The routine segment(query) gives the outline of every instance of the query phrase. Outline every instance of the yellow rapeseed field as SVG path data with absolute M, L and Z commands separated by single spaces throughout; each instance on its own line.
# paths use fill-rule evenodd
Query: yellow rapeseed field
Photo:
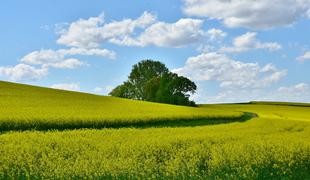
M 0 179 L 70 179 L 74 178 L 103 179 L 236 179 L 310 179 L 310 108 L 308 104 L 274 103 L 227 104 L 215 105 L 204 105 L 194 108 L 166 105 L 119 99 L 65 91 L 60 91 L 0 82 L 0 126 L 2 130 L 0 137 Z M 252 118 L 243 118 L 246 114 Z
M 162 124 L 161 122 L 180 120 L 203 119 L 213 119 L 230 120 L 239 119 L 244 113 L 225 110 L 209 110 L 189 107 L 168 105 L 164 104 L 136 101 L 111 97 L 107 97 L 88 94 L 43 88 L 4 82 L 0 82 L 0 131 L 36 129 L 38 130 L 57 129 L 91 128 L 114 127 L 120 127 L 134 125 L 142 126 L 152 124 Z

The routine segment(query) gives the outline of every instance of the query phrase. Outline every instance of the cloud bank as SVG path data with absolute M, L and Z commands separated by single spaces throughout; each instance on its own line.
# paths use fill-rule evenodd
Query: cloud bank
M 188 58 L 184 67 L 179 68 L 173 70 L 174 72 L 184 76 L 190 77 L 192 80 L 201 81 L 208 81 L 212 80 L 220 82 L 220 87 L 225 88 L 233 89 L 252 88 L 263 88 L 268 86 L 278 81 L 288 74 L 286 70 L 281 70 L 271 64 L 268 64 L 264 66 L 261 66 L 256 63 L 246 63 L 239 61 L 231 59 L 225 55 L 219 53 L 211 52 L 209 53 L 204 53 L 197 56 Z
M 183 0 L 184 4 L 183 8 L 183 12 L 187 15 L 191 16 L 206 17 L 210 19 L 216 19 L 221 21 L 228 27 L 243 27 L 253 29 L 268 29 L 281 26 L 286 26 L 292 24 L 303 17 L 310 18 L 310 0 L 254 0 L 256 1 L 248 0 Z

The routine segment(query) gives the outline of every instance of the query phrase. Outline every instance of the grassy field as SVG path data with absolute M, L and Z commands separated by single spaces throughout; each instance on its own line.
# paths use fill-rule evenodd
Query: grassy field
M 65 91 L 60 91 L 0 82 L 0 111 L 2 133 L 0 137 L 0 179 L 11 178 L 24 178 L 29 179 L 42 178 L 61 179 L 86 177 L 112 179 L 116 178 L 185 179 L 226 178 L 242 179 L 310 179 L 310 107 L 305 104 L 255 102 L 247 104 L 232 104 L 202 105 L 197 108 L 182 107 L 126 100 Z M 252 112 L 252 118 L 244 118 L 245 114 L 240 112 Z M 151 126 L 133 126 L 142 122 Z M 61 125 L 69 129 L 64 131 Z M 108 125 L 114 124 L 116 128 Z

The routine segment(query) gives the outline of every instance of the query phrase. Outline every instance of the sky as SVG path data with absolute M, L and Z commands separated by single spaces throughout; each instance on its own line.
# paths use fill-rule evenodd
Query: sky
M 97 0 L 84 1 L 80 0 L 30 0 L 26 1 L 8 0 L 1 0 L 0 5 L 0 19 L 1 25 L 0 42 L 0 80 L 97 94 L 106 95 L 115 87 L 127 79 L 133 65 L 141 60 L 150 59 L 161 61 L 173 72 L 189 78 L 197 84 L 198 90 L 192 97 L 197 103 L 221 103 L 255 101 L 287 101 L 310 102 L 310 0 L 168 0 L 131 0 L 115 0 L 111 1 Z

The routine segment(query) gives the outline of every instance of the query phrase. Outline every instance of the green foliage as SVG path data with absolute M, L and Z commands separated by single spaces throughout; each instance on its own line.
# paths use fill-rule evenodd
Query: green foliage
M 160 77 L 165 74 L 169 72 L 168 68 L 165 67 L 165 65 L 158 61 L 146 60 L 144 60 L 134 65 L 133 66 L 132 70 L 128 78 L 128 83 L 132 85 L 134 94 L 131 98 L 132 99 L 142 100 L 146 100 L 147 92 L 145 92 L 145 86 L 151 78 Z
M 131 83 L 127 82 L 125 82 L 121 85 L 119 85 L 113 89 L 110 93 L 110 95 L 111 95 L 115 97 L 125 98 L 130 99 L 135 99 L 131 97 L 134 97 L 136 93 L 135 94 L 134 88 Z
M 188 92 L 194 94 L 197 88 L 195 83 L 184 77 L 178 75 L 169 71 L 165 66 L 165 65 L 158 61 L 144 60 L 133 66 L 133 68 L 129 76 L 128 81 L 124 82 L 123 84 L 118 86 L 110 92 L 110 95 L 117 97 L 140 100 L 163 103 L 180 105 L 195 106 L 194 102 L 189 100 L 189 96 Z
M 146 97 L 146 101 L 159 102 L 170 104 L 175 104 L 184 105 L 195 106 L 194 102 L 189 100 L 189 96 L 186 92 L 191 92 L 192 94 L 195 92 L 196 86 L 193 82 L 186 78 L 173 73 L 168 73 L 164 74 L 160 77 L 155 77 L 149 80 L 147 84 L 145 86 L 145 91 L 147 95 Z

